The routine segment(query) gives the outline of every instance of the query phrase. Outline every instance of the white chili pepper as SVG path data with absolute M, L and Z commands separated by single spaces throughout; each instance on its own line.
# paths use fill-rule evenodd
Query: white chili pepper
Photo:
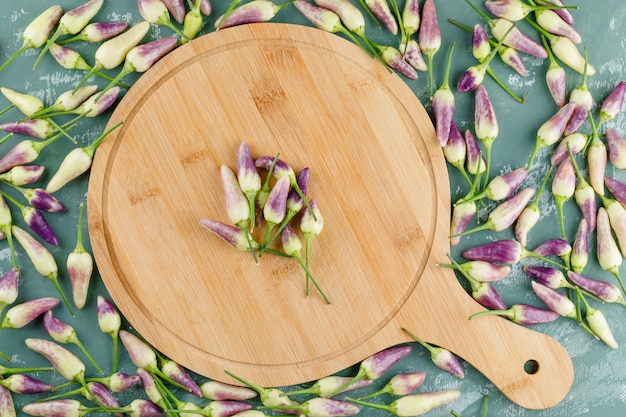
M 214 400 L 237 400 L 241 401 L 251 399 L 257 397 L 257 392 L 250 388 L 233 385 L 217 381 L 208 381 L 203 383 L 199 386 L 203 398 Z
M 21 47 L 6 61 L 0 66 L 0 72 L 2 70 L 25 51 L 29 49 L 42 47 L 45 44 L 52 30 L 62 16 L 63 11 L 60 5 L 53 5 L 39 15 L 25 27 L 23 34 L 23 42 Z
M 175 26 L 171 21 L 170 12 L 162 0 L 137 0 L 138 9 L 141 16 L 148 22 L 158 25 L 168 27 L 184 39 L 185 37 L 182 31 Z
M 83 221 L 83 203 L 81 202 L 79 206 L 78 228 L 76 245 L 74 249 L 68 256 L 66 261 L 66 265 L 71 284 L 74 303 L 78 309 L 82 309 L 86 303 L 90 283 L 93 270 L 93 258 L 90 253 L 86 251 L 83 245 L 82 235 Z
M 585 307 L 585 316 L 589 326 L 593 332 L 598 337 L 608 346 L 613 349 L 618 349 L 618 344 L 614 337 L 604 314 L 598 309 L 591 307 L 578 288 L 576 290 L 579 298 L 581 299 Z
M 119 341 L 118 337 L 121 325 L 121 316 L 113 304 L 102 296 L 98 294 L 97 299 L 97 319 L 100 330 L 111 337 L 113 342 L 113 364 L 112 369 L 115 374 L 117 369 L 118 355 L 118 349 Z
M 30 323 L 38 317 L 58 305 L 60 301 L 56 298 L 50 297 L 44 297 L 30 300 L 16 305 L 8 309 L 0 324 L 0 329 L 17 329 L 22 328 Z
M 446 390 L 442 391 L 409 395 L 400 398 L 387 405 L 383 404 L 365 402 L 360 400 L 348 399 L 351 402 L 373 408 L 384 410 L 398 416 L 402 417 L 415 416 L 423 414 L 434 409 L 450 403 L 457 399 L 461 393 L 457 390 Z
M 27 347 L 31 350 L 45 357 L 62 376 L 69 381 L 73 381 L 80 382 L 84 387 L 85 383 L 84 377 L 86 368 L 83 362 L 71 352 L 63 347 L 53 342 L 44 339 L 36 338 L 27 338 L 25 341 Z
M 55 260 L 51 253 L 40 243 L 26 231 L 15 225 L 11 226 L 11 233 L 22 246 L 39 274 L 51 281 L 59 293 L 72 316 L 74 316 L 73 310 L 58 281 L 58 268 Z

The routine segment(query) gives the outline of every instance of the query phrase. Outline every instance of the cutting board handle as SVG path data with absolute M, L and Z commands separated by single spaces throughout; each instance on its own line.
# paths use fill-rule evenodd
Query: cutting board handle
M 426 267 L 415 295 L 420 299 L 411 301 L 418 309 L 412 317 L 406 316 L 401 319 L 401 324 L 421 339 L 430 343 L 450 350 L 465 360 L 483 374 L 513 402 L 523 407 L 531 409 L 544 409 L 554 406 L 566 396 L 573 382 L 573 365 L 568 353 L 561 344 L 549 336 L 514 323 L 500 316 L 483 316 L 469 320 L 469 316 L 484 309 L 459 284 L 453 270 L 437 266 L 432 262 Z

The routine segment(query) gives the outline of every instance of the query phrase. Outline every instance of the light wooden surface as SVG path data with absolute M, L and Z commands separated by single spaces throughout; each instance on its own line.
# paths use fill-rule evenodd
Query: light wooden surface
M 446 166 L 427 113 L 404 82 L 348 41 L 312 28 L 281 24 L 256 24 L 224 30 L 199 38 L 173 52 L 140 78 L 119 105 L 109 123 L 124 120 L 124 125 L 104 140 L 96 154 L 89 184 L 89 229 L 98 269 L 113 299 L 136 330 L 160 351 L 192 370 L 213 379 L 234 382 L 223 373 L 225 369 L 263 386 L 281 386 L 309 381 L 337 372 L 387 347 L 410 341 L 400 327 L 407 327 L 423 339 L 454 351 L 483 373 L 513 401 L 526 408 L 549 408 L 567 395 L 574 376 L 569 354 L 552 338 L 492 316 L 469 321 L 467 316 L 482 309 L 459 285 L 452 271 L 436 267 L 435 262 L 445 262 L 448 249 L 449 189 Z M 221 163 L 235 169 L 237 146 L 246 140 L 254 156 L 279 154 L 297 170 L 311 167 L 309 196 L 317 199 L 325 220 L 324 232 L 312 242 L 311 270 L 332 301 L 327 306 L 316 291 L 304 297 L 304 274 L 295 260 L 265 255 L 257 266 L 249 253 L 235 251 L 199 225 L 201 217 L 227 222 L 219 174 Z M 523 371 L 525 361 L 537 360 L 540 369 L 532 375 Z

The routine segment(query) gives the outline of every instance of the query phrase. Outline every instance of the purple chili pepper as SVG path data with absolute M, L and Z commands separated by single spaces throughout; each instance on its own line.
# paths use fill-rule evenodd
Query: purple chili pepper
M 553 289 L 564 288 L 574 288 L 567 280 L 562 272 L 556 268 L 534 265 L 527 265 L 523 267 L 524 272 L 530 276 L 534 280 L 541 284 Z
M 28 201 L 31 206 L 37 209 L 53 213 L 58 213 L 66 211 L 66 209 L 62 202 L 41 188 L 24 188 L 15 186 L 16 189 L 21 192 Z
M 58 246 L 58 240 L 54 231 L 41 212 L 37 208 L 21 205 L 21 210 L 23 218 L 28 227 L 45 241 L 51 245 Z
M 467 170 L 470 174 L 474 175 L 485 172 L 486 168 L 486 162 L 475 137 L 470 130 L 466 130 L 464 134 L 466 145 L 467 155 L 466 160 Z
M 274 407 L 277 410 L 285 410 L 298 411 L 303 415 L 312 417 L 317 416 L 340 417 L 351 416 L 359 413 L 360 408 L 356 405 L 346 401 L 318 397 L 310 399 L 299 405 Z
M 539 245 L 531 251 L 531 254 L 537 255 L 544 258 L 550 256 L 558 256 L 564 259 L 568 263 L 572 248 L 571 245 L 564 239 L 556 238 L 552 238 L 554 239 L 549 239 Z
M 598 208 L 596 228 L 597 232 L 596 250 L 597 258 L 602 269 L 614 275 L 617 279 L 623 291 L 626 293 L 626 289 L 623 284 L 619 274 L 619 267 L 621 266 L 623 259 L 622 255 L 612 235 L 608 215 L 604 207 Z
M 588 112 L 590 111 L 593 104 L 593 98 L 591 93 L 588 89 L 586 81 L 587 77 L 586 69 L 588 64 L 585 64 L 585 71 L 584 71 L 581 83 L 571 91 L 569 99 L 569 103 L 576 103 L 574 111 L 569 119 L 563 134 L 568 135 L 577 131 L 582 125 L 587 118 Z
M 56 128 L 46 120 L 42 119 L 28 119 L 23 121 L 13 122 L 7 122 L 0 125 L 0 129 L 6 132 L 24 135 L 39 139 L 46 139 L 56 132 Z
M 398 32 L 398 25 L 394 16 L 390 9 L 387 0 L 364 0 L 365 6 L 370 10 L 372 14 L 382 22 L 392 35 L 396 35 Z
M 217 18 L 215 22 L 215 27 L 217 30 L 233 26 L 244 24 L 266 22 L 274 18 L 281 9 L 287 5 L 291 4 L 291 2 L 284 3 L 280 5 L 277 5 L 270 1 L 266 0 L 256 0 L 252 2 L 244 4 Z
M 401 52 L 397 49 L 393 47 L 389 46 L 376 45 L 377 49 L 379 50 L 381 59 L 392 69 L 397 71 L 404 75 L 408 78 L 413 79 L 417 79 L 418 75 L 416 71 L 404 58 Z
M 555 8 L 554 10 L 567 24 L 574 25 L 574 19 L 570 12 L 567 8 Z M 552 5 L 564 7 L 564 4 L 562 0 L 537 0 L 536 3 L 540 5 Z
M 561 316 L 573 319 L 577 319 L 576 307 L 572 301 L 565 295 L 536 281 L 532 281 L 531 284 L 534 292 L 546 305 L 549 309 L 555 312 L 560 316 Z
M 19 295 L 19 286 L 20 270 L 17 268 L 10 268 L 0 279 L 0 314 L 4 308 L 14 303 Z
M 325 377 L 318 380 L 308 388 L 300 390 L 287 392 L 286 395 L 290 396 L 308 394 L 313 394 L 322 397 L 327 398 L 329 394 L 334 393 L 338 388 L 343 387 L 342 391 L 334 394 L 335 395 L 363 388 L 369 386 L 374 382 L 373 380 L 363 379 L 355 382 L 347 386 L 345 384 L 352 381 L 351 377 L 328 376 L 330 377 Z
M 57 44 L 61 45 L 77 41 L 82 41 L 95 43 L 105 41 L 118 35 L 125 31 L 128 27 L 128 23 L 116 21 L 109 22 L 97 22 L 91 23 L 86 26 L 76 35 L 70 38 L 57 42 Z
M 65 399 L 61 399 L 59 400 L 51 400 L 40 402 L 32 402 L 25 405 L 22 409 L 23 412 L 29 415 L 37 417 L 82 417 L 90 410 L 77 400 Z
M 391 395 L 400 396 L 407 395 L 411 393 L 422 385 L 425 379 L 426 374 L 424 372 L 416 371 L 417 372 L 404 373 L 400 373 L 393 376 L 384 387 L 377 391 L 367 395 L 360 397 L 360 399 L 365 399 L 387 393 Z
M 556 312 L 539 308 L 526 304 L 516 304 L 505 310 L 490 310 L 482 311 L 474 314 L 469 318 L 472 319 L 480 316 L 491 315 L 498 315 L 503 316 L 515 323 L 523 325 L 532 325 L 546 323 L 556 320 L 560 316 Z
M 485 8 L 496 16 L 512 21 L 518 21 L 523 19 L 532 12 L 534 12 L 536 16 L 541 12 L 553 8 L 558 8 L 554 6 L 539 6 L 532 4 L 527 4 L 519 0 L 486 0 L 484 4 Z
M 201 219 L 200 224 L 224 240 L 236 249 L 242 251 L 250 251 L 250 246 L 245 233 L 241 228 L 210 219 Z M 260 246 L 256 242 L 252 241 L 253 248 L 256 249 Z
M 274 225 L 280 224 L 286 215 L 286 205 L 289 189 L 290 181 L 288 176 L 283 176 L 277 180 L 274 186 L 271 190 L 267 200 L 263 209 L 263 214 L 268 225 Z M 271 226 L 267 228 L 271 230 Z
M 438 264 L 439 266 L 452 267 L 461 271 L 477 282 L 494 282 L 499 281 L 506 277 L 511 271 L 511 267 L 506 265 L 497 265 L 483 261 L 469 261 L 461 264 L 451 264 L 447 265 L 443 264 Z
M 199 387 L 196 382 L 192 379 L 185 369 L 177 363 L 173 361 L 168 359 L 163 361 L 161 365 L 161 369 L 164 374 L 168 375 L 171 379 L 176 381 L 189 389 L 189 392 L 197 397 L 202 397 L 202 393 Z
M 203 383 L 199 386 L 203 398 L 214 400 L 236 400 L 241 401 L 251 399 L 257 397 L 257 392 L 247 387 L 243 387 L 224 383 L 217 381 L 208 381 Z
M 464 378 L 464 370 L 458 359 L 449 351 L 443 348 L 429 344 L 407 329 L 402 327 L 402 330 L 414 339 L 419 344 L 429 351 L 432 361 L 437 367 L 454 375 L 461 379 Z M 408 394 L 408 392 L 402 395 Z
M 296 189 L 291 189 L 288 194 L 287 199 L 286 205 L 287 209 L 287 214 L 286 218 L 290 219 L 301 210 L 304 206 L 304 202 L 302 198 L 295 190 Z M 310 170 L 308 167 L 304 167 L 298 174 L 296 179 L 298 186 L 302 192 L 302 194 L 306 195 L 309 181 L 310 177 Z
M 571 151 L 571 148 L 569 148 L 570 155 L 569 156 L 575 170 L 577 181 L 574 196 L 577 204 L 582 213 L 585 220 L 586 220 L 589 232 L 593 232 L 596 227 L 596 198 L 595 191 L 591 185 L 586 181 L 581 172 Z
M 576 103 L 569 103 L 560 108 L 557 112 L 541 125 L 537 131 L 535 146 L 527 164 L 527 168 L 530 169 L 534 158 L 539 149 L 551 146 L 558 141 L 562 137 L 568 121 L 573 113 L 576 106 Z
M 576 285 L 605 302 L 612 303 L 618 303 L 626 306 L 624 299 L 619 287 L 609 282 L 591 279 L 572 271 L 568 271 L 568 277 Z
M 131 375 L 124 373 L 120 372 L 116 372 L 104 378 L 90 378 L 89 381 L 98 382 L 102 383 L 109 388 L 112 392 L 117 393 L 125 391 L 137 385 L 141 380 L 138 375 Z
M 485 150 L 486 167 L 485 184 L 488 182 L 490 172 L 491 156 L 491 151 L 493 143 L 497 137 L 499 132 L 499 128 L 494 107 L 490 99 L 486 89 L 483 85 L 479 85 L 476 89 L 475 94 L 475 107 L 474 122 L 476 138 L 483 143 Z
M 366 406 L 371 408 L 380 409 L 397 416 L 411 416 L 425 413 L 434 409 L 450 403 L 457 399 L 462 393 L 457 390 L 444 390 L 434 392 L 415 394 L 404 396 L 394 401 L 387 405 L 378 403 L 374 403 L 351 399 L 347 399 L 354 403 Z
M 506 305 L 494 286 L 488 282 L 478 282 L 471 280 L 470 285 L 472 290 L 471 295 L 479 304 L 488 309 L 497 310 L 501 310 L 506 309 Z
M 101 383 L 92 381 L 87 383 L 86 385 L 88 392 L 87 398 L 91 401 L 93 401 L 99 405 L 106 408 L 117 409 L 121 408 L 121 406 L 117 399 L 105 385 Z M 121 413 L 115 413 L 109 412 L 113 414 L 118 417 L 122 417 L 124 415 Z
M 433 67 L 433 60 L 434 56 L 440 49 L 442 38 L 441 33 L 437 19 L 436 8 L 433 0 L 427 0 L 423 3 L 421 21 L 418 36 L 418 42 L 422 53 L 426 56 L 428 63 L 428 67 L 430 91 L 431 98 L 433 96 L 434 90 Z
M 480 260 L 493 263 L 508 264 L 519 262 L 522 258 L 524 253 L 523 249 L 519 242 L 509 239 L 494 241 L 465 250 L 462 254 L 465 259 L 472 260 Z
M 501 203 L 494 209 L 490 212 L 486 222 L 472 229 L 466 231 L 462 233 L 463 235 L 489 229 L 498 232 L 506 229 L 514 223 L 517 219 L 535 193 L 535 189 L 530 187 L 522 190 L 507 200 Z
M 256 196 L 261 188 L 261 179 L 250 153 L 249 145 L 245 141 L 240 143 L 237 156 L 237 171 L 236 175 L 239 187 L 246 197 L 248 201 L 249 208 L 250 230 L 254 230 L 255 213 L 254 204 Z
M 127 412 L 130 417 L 159 417 L 163 415 L 163 410 L 150 401 L 141 399 L 135 399 L 126 407 L 128 410 Z
M 557 205 L 557 209 L 562 238 L 566 238 L 563 209 L 564 204 L 574 195 L 576 184 L 576 175 L 572 160 L 568 157 L 558 167 L 552 182 L 552 193 Z
M 626 82 L 621 80 L 614 89 L 604 100 L 601 105 L 600 110 L 600 115 L 598 125 L 615 118 L 621 109 L 624 101 L 624 96 L 626 92 Z
M 557 147 L 553 153 L 550 160 L 552 166 L 559 165 L 563 160 L 569 156 L 568 146 L 572 154 L 575 155 L 583 150 L 588 140 L 588 135 L 580 133 L 574 133 L 567 136 L 560 140 Z
M 604 179 L 604 183 L 605 183 L 608 190 L 609 190 L 616 200 L 618 200 L 621 204 L 626 205 L 626 185 L 615 179 L 607 176 Z
M 0 323 L 0 328 L 11 329 L 17 329 L 25 326 L 47 311 L 55 307 L 59 304 L 58 298 L 44 297 L 27 301 L 13 306 L 7 310 L 4 317 Z
M 449 76 L 453 52 L 456 43 L 452 42 L 448 55 L 446 67 L 444 74 L 444 79 L 441 85 L 434 95 L 432 101 L 432 105 L 436 126 L 436 133 L 440 146 L 444 147 L 447 144 L 450 132 L 452 128 L 451 125 L 453 118 L 455 106 L 455 100 L 454 95 L 449 86 Z
M 491 47 L 488 36 L 486 31 L 482 25 L 477 23 L 474 27 L 472 33 L 472 54 L 480 63 L 487 59 L 491 52 Z
M 450 226 L 450 244 L 453 246 L 457 246 L 461 239 L 461 235 L 465 232 L 469 224 L 476 214 L 477 212 L 477 205 L 474 201 L 466 203 L 458 204 L 453 207 L 453 209 Z
M 25 395 L 37 394 L 51 391 L 55 386 L 23 374 L 14 374 L 4 379 L 0 379 L 0 384 L 15 393 Z
M 121 316 L 113 304 L 102 296 L 98 294 L 97 299 L 97 319 L 100 330 L 111 337 L 113 341 L 113 363 L 112 369 L 115 374 L 117 368 L 118 350 L 118 339 L 121 323 Z M 111 389 L 115 390 L 111 385 Z M 123 380 L 123 375 L 121 375 L 121 376 Z
M 405 2 L 401 18 L 401 23 L 403 27 L 401 32 L 404 38 L 401 41 L 401 45 L 407 45 L 410 40 L 411 36 L 418 32 L 420 26 L 421 20 L 421 14 L 420 9 L 419 0 L 409 0 Z M 400 48 L 404 50 L 406 49 Z
M 216 400 L 218 401 L 213 401 L 206 405 L 202 410 L 202 415 L 206 415 L 216 417 L 229 417 L 248 410 L 252 409 L 252 405 L 246 402 L 225 400 Z M 280 405 L 273 407 L 267 407 L 272 408 L 280 409 L 283 407 L 289 407 L 282 411 L 291 412 L 290 410 L 296 410 L 290 407 L 296 407 L 299 405 L 294 403 L 287 405 Z
M 515 170 L 509 173 L 499 175 L 493 178 L 482 192 L 474 196 L 471 200 L 478 200 L 483 198 L 487 198 L 493 201 L 503 200 L 510 197 L 526 178 L 528 174 L 528 170 L 524 167 Z
M 449 131 L 446 144 L 443 147 L 443 153 L 448 163 L 458 169 L 468 183 L 472 183 L 467 174 L 465 168 L 466 159 L 467 153 L 465 140 L 458 127 L 458 126 L 454 120 L 450 120 Z
M 71 326 L 55 317 L 49 309 L 43 316 L 43 325 L 46 332 L 52 339 L 59 343 L 68 344 L 68 343 L 75 344 L 83 353 L 94 366 L 99 373 L 104 372 L 86 349 L 78 337 L 75 329 Z
M 613 231 L 623 257 L 626 252 L 626 208 L 616 200 L 601 196 L 601 198 L 604 207 L 609 218 L 611 228 Z
M 405 357 L 412 351 L 412 347 L 409 345 L 401 345 L 386 349 L 368 357 L 361 362 L 356 376 L 355 376 L 349 381 L 329 394 L 328 397 L 331 397 L 340 392 L 353 383 L 363 379 L 376 380 L 382 376 L 395 364 Z
M 549 65 L 545 76 L 548 89 L 555 103 L 558 107 L 562 107 L 565 105 L 566 95 L 566 71 L 558 62 L 555 58 L 551 50 L 548 46 L 545 37 L 541 37 L 549 58 Z
M 609 159 L 613 166 L 620 169 L 626 169 L 626 139 L 619 135 L 615 130 L 611 128 L 606 128 L 606 140 L 608 147 L 608 153 Z
M 405 61 L 409 63 L 412 67 L 419 71 L 427 71 L 428 69 L 427 63 L 425 61 L 418 42 L 414 39 L 410 39 L 407 43 L 403 55 Z
M 16 414 L 15 406 L 13 401 L 12 396 L 9 390 L 3 386 L 0 386 L 0 416 L 5 417 L 14 417 L 18 414 Z
M 184 0 L 161 0 L 167 8 L 170 14 L 179 24 L 183 23 L 186 12 L 185 4 Z
M 168 402 L 165 397 L 165 393 L 160 389 L 151 373 L 142 368 L 137 368 L 137 374 L 140 378 L 142 382 L 143 389 L 148 398 L 155 404 L 160 407 L 167 409 L 168 407 Z
M 582 38 L 576 29 L 571 25 L 566 22 L 553 10 L 543 10 L 535 13 L 535 17 L 538 25 L 554 35 L 562 36 L 568 38 L 575 44 L 579 44 L 582 42 Z
M 579 274 L 582 273 L 588 262 L 589 248 L 588 236 L 589 230 L 587 221 L 583 218 L 581 219 L 573 245 L 572 249 L 572 253 L 570 257 L 570 266 L 574 272 Z
M 0 180 L 1 180 L 16 186 L 21 186 L 31 184 L 39 180 L 44 173 L 45 167 L 41 165 L 21 165 L 11 168 L 10 170 L 0 174 Z

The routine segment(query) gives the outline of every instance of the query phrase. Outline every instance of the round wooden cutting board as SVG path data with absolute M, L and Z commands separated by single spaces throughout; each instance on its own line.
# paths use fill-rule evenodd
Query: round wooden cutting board
M 409 341 L 403 326 L 430 342 L 452 350 L 481 371 L 513 401 L 527 408 L 546 408 L 559 402 L 567 393 L 574 377 L 568 353 L 553 339 L 492 316 L 468 321 L 468 315 L 483 309 L 466 294 L 451 271 L 434 266 L 448 258 L 449 188 L 445 162 L 429 117 L 416 97 L 400 78 L 345 39 L 312 28 L 281 24 L 257 24 L 222 30 L 197 39 L 171 53 L 138 80 L 114 112 L 110 123 L 125 123 L 104 140 L 96 153 L 89 186 L 89 230 L 97 264 L 111 297 L 138 332 L 160 351 L 192 370 L 213 379 L 235 382 L 224 373 L 225 369 L 262 386 L 282 386 L 314 380 L 348 367 L 387 347 Z M 256 266 L 250 253 L 237 251 L 199 225 L 203 217 L 228 223 L 219 172 L 220 164 L 236 169 L 237 148 L 246 140 L 254 157 L 279 155 L 297 171 L 309 166 L 311 174 L 308 196 L 317 200 L 326 226 L 313 241 L 310 270 L 332 302 L 328 305 L 313 288 L 309 297 L 304 295 L 305 275 L 297 261 L 265 253 Z M 528 359 L 538 361 L 538 371 L 530 375 L 523 370 Z

